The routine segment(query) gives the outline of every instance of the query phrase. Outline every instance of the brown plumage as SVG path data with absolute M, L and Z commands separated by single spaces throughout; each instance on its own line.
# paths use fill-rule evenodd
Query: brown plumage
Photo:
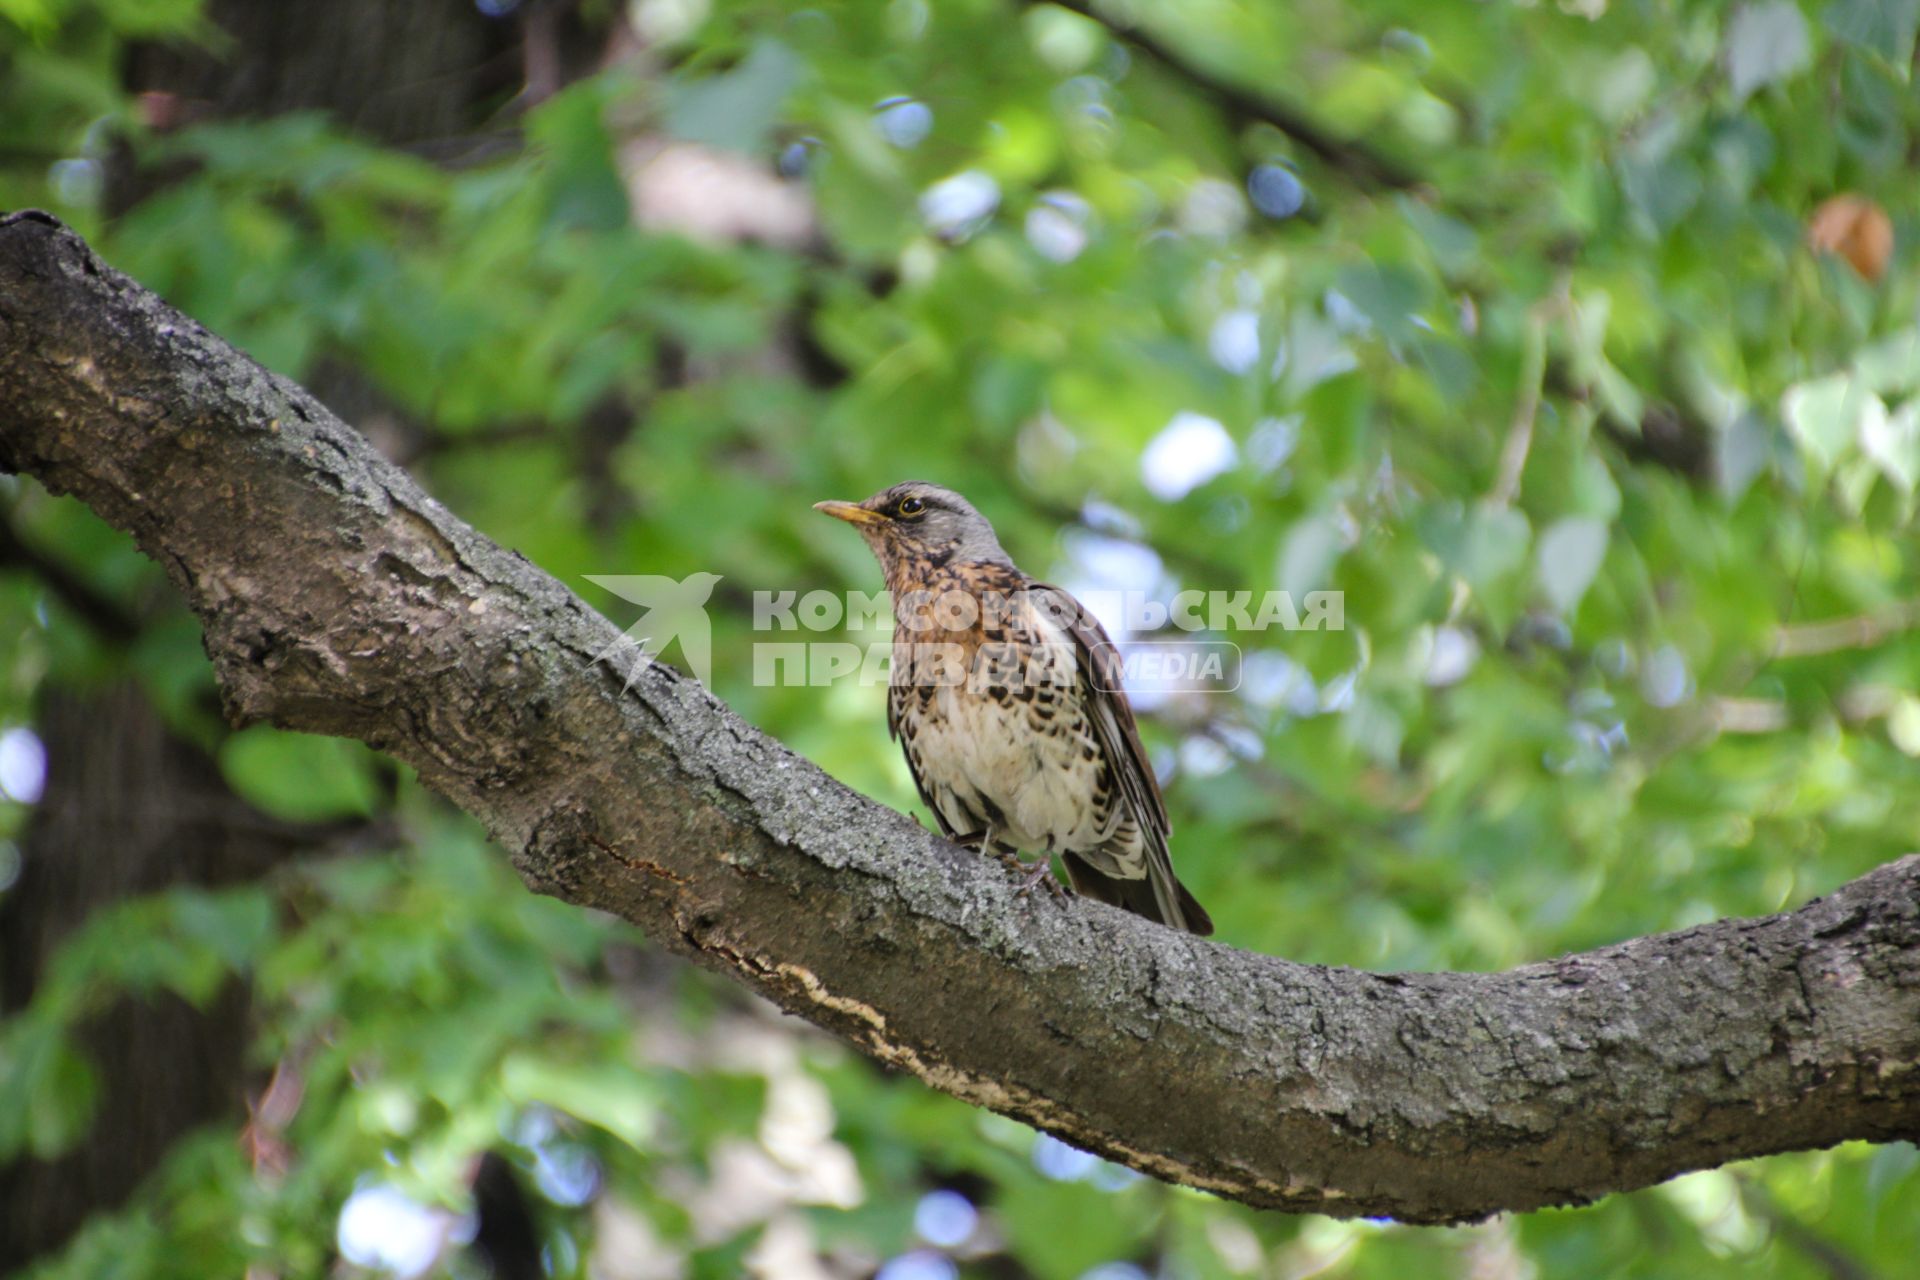
M 1017 851 L 1060 854 L 1076 891 L 1173 927 L 1208 935 L 1213 923 L 1171 870 L 1168 816 L 1121 683 L 1121 658 L 1099 623 L 1066 592 L 1023 574 L 1002 550 L 990 525 L 961 495 L 924 482 L 906 482 L 858 503 L 824 502 L 817 509 L 855 525 L 881 564 L 896 614 L 888 729 L 900 741 L 921 796 L 949 837 L 1017 862 Z M 1034 879 L 1047 873 L 1043 856 Z

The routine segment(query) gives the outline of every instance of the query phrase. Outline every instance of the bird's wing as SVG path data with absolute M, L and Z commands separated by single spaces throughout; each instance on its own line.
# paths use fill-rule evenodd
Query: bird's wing
M 922 777 L 920 766 L 915 752 L 900 732 L 901 705 L 907 691 L 898 685 L 890 685 L 887 700 L 887 725 L 890 738 L 900 742 L 904 758 L 920 799 L 934 815 L 944 835 L 951 837 L 957 834 L 947 817 L 933 799 Z
M 1062 588 L 1036 582 L 1030 589 L 1036 605 L 1049 620 L 1066 631 L 1075 645 L 1076 667 L 1086 689 L 1089 714 L 1105 758 L 1111 763 L 1123 794 L 1144 831 L 1158 836 L 1162 848 L 1171 828 L 1157 780 L 1140 739 L 1135 719 L 1123 686 L 1121 655 L 1099 622 Z
M 1076 651 L 1076 667 L 1091 721 L 1102 752 L 1111 767 L 1141 833 L 1145 865 L 1142 879 L 1111 879 L 1072 855 L 1065 859 L 1071 879 L 1097 897 L 1173 927 L 1205 936 L 1213 931 L 1211 918 L 1173 872 L 1169 847 L 1170 824 L 1157 780 L 1143 747 L 1122 679 L 1123 665 L 1120 654 L 1100 623 L 1064 590 L 1043 583 L 1032 586 L 1035 606 L 1072 638 Z

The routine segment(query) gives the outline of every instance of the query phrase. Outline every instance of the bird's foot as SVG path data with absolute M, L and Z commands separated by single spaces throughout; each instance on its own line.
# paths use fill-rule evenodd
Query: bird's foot
M 1033 863 L 1024 862 L 1015 851 L 997 851 L 995 856 L 1014 872 L 1020 883 L 1015 897 L 1026 897 L 1043 884 L 1053 898 L 1063 900 L 1070 896 L 1070 891 L 1052 874 L 1051 857 L 1043 856 Z

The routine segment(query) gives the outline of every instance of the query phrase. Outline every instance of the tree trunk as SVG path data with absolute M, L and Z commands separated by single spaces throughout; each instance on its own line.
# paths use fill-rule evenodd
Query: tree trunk
M 0 1012 L 13 1013 L 26 1004 L 60 944 L 102 906 L 179 885 L 211 886 L 254 878 L 312 841 L 310 836 L 251 809 L 228 790 L 211 758 L 170 732 L 138 689 L 122 686 L 102 692 L 51 691 L 44 696 L 35 727 L 47 749 L 47 785 L 24 836 L 20 878 L 0 899 Z M 244 1093 L 248 995 L 234 983 L 203 1011 L 166 992 L 119 1001 L 87 1027 L 82 1043 L 97 1074 L 99 1104 L 91 1131 L 71 1153 L 53 1161 L 22 1160 L 0 1170 L 0 1275 L 63 1243 L 92 1212 L 118 1207 L 186 1131 L 221 1118 L 240 1118 Z

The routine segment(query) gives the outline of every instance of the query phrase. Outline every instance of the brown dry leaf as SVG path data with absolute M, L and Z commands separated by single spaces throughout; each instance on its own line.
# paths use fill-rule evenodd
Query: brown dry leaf
M 1808 243 L 1815 251 L 1836 253 L 1845 258 L 1865 280 L 1876 283 L 1883 277 L 1893 249 L 1893 230 L 1890 218 L 1878 204 L 1863 196 L 1847 193 L 1830 197 L 1817 208 L 1808 225 Z

